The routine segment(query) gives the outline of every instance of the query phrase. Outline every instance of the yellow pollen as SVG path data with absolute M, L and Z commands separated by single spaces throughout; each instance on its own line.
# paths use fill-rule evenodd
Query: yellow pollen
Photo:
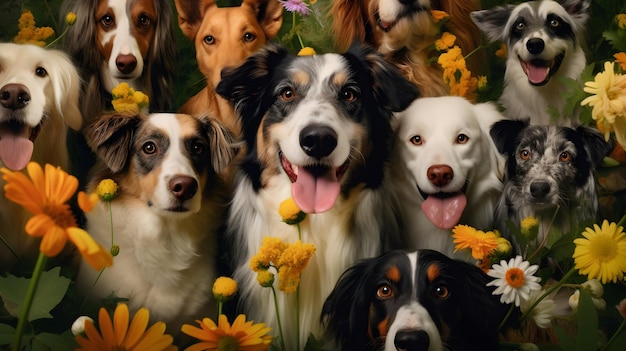
M 516 267 L 515 267 L 508 269 L 505 275 L 505 278 L 508 285 L 514 288 L 519 288 L 525 285 L 525 279 L 524 272 L 520 269 Z
M 56 225 L 62 228 L 77 227 L 77 224 L 69 205 L 67 204 L 59 204 L 49 203 L 43 206 L 43 212 L 53 219 Z

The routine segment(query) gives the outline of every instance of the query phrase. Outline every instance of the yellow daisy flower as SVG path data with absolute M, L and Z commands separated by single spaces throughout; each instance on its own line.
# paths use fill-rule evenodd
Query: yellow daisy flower
M 181 327 L 182 332 L 201 341 L 186 348 L 185 351 L 216 351 L 227 350 L 250 351 L 264 351 L 268 350 L 271 344 L 273 337 L 268 334 L 271 329 L 266 327 L 264 323 L 260 323 L 256 324 L 252 321 L 246 321 L 246 316 L 242 314 L 237 316 L 231 326 L 226 316 L 222 314 L 220 314 L 217 326 L 214 321 L 209 318 L 205 318 L 201 321 L 196 321 L 200 326 L 200 328 L 189 324 L 185 324 Z
M 214 283 L 212 288 L 212 292 L 217 301 L 225 302 L 236 294 L 238 290 L 238 286 L 236 281 L 231 278 L 222 276 L 217 278 Z
M 6 198 L 18 204 L 34 215 L 27 223 L 25 227 L 26 234 L 36 237 L 41 237 L 40 250 L 45 256 L 52 257 L 58 255 L 65 246 L 68 239 L 73 242 L 87 262 L 96 270 L 112 265 L 112 256 L 84 230 L 78 227 L 70 207 L 66 202 L 73 196 L 78 187 L 78 180 L 61 169 L 48 164 L 45 165 L 45 172 L 39 164 L 31 161 L 26 168 L 28 176 L 21 172 L 14 172 L 4 168 L 0 169 L 6 183 L 4 187 Z
M 494 232 L 485 232 L 477 230 L 471 226 L 463 225 L 457 225 L 452 229 L 455 247 L 455 251 L 470 248 L 472 253 L 472 257 L 477 260 L 481 260 L 488 256 L 493 251 L 497 249 L 498 245 L 498 241 Z
M 588 227 L 582 234 L 585 238 L 579 238 L 574 240 L 575 248 L 573 256 L 576 270 L 578 269 L 581 275 L 588 275 L 588 279 L 597 279 L 604 284 L 608 282 L 616 282 L 623 279 L 626 271 L 626 235 L 623 230 L 622 226 L 617 227 L 616 223 L 610 223 L 606 220 L 604 220 L 601 227 L 595 224 L 593 229 Z
M 164 333 L 166 328 L 165 323 L 161 322 L 156 323 L 146 330 L 149 322 L 149 311 L 144 308 L 139 309 L 133 318 L 129 326 L 129 310 L 127 304 L 121 303 L 116 306 L 112 321 L 108 312 L 104 308 L 100 308 L 98 318 L 99 332 L 90 320 L 85 321 L 85 336 L 80 335 L 76 336 L 76 340 L 80 347 L 75 350 L 80 351 L 116 351 L 120 350 L 129 351 L 159 351 L 164 350 L 169 351 L 178 349 L 173 344 L 173 336 Z
M 278 210 L 279 214 L 284 222 L 291 225 L 301 223 L 305 218 L 307 214 L 300 210 L 300 209 L 296 203 L 293 198 L 289 198 L 280 203 Z

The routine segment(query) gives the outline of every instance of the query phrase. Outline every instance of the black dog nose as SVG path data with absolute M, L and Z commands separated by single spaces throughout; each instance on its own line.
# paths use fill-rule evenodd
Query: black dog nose
M 181 200 L 185 200 L 189 199 L 195 195 L 198 188 L 198 183 L 194 178 L 187 176 L 182 175 L 178 175 L 171 178 L 169 182 L 169 188 L 171 192 L 177 199 Z
M 131 55 L 119 55 L 116 59 L 116 65 L 119 71 L 123 73 L 124 74 L 128 74 L 130 73 L 136 68 L 137 64 L 137 60 L 135 56 Z
M 430 342 L 428 334 L 422 330 L 401 330 L 396 333 L 394 340 L 395 347 L 399 350 L 424 350 L 424 351 L 428 350 Z
M 315 125 L 309 125 L 300 131 L 299 141 L 301 147 L 307 155 L 320 159 L 329 155 L 330 155 L 337 145 L 337 133 L 331 128 L 327 126 Z
M 546 196 L 550 191 L 550 186 L 547 182 L 540 181 L 531 183 L 530 188 L 531 195 L 536 198 L 542 198 Z
M 15 110 L 23 108 L 30 102 L 31 98 L 28 90 L 25 85 L 19 84 L 8 84 L 0 89 L 0 104 L 8 109 Z
M 526 46 L 528 50 L 531 54 L 539 54 L 544 50 L 545 46 L 543 39 L 537 38 L 533 38 L 529 40 L 528 40 L 526 44 Z

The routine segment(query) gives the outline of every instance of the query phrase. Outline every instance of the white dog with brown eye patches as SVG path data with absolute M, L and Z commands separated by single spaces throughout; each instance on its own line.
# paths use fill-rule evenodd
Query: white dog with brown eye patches
M 505 108 L 505 114 L 510 118 L 530 118 L 533 124 L 570 123 L 574 116 L 567 116 L 563 110 L 566 100 L 561 96 L 567 88 L 560 78 L 579 79 L 586 64 L 585 54 L 582 47 L 585 23 L 588 18 L 589 0 L 564 0 L 559 2 L 550 0 L 524 2 L 518 5 L 506 5 L 484 10 L 472 12 L 471 18 L 486 35 L 490 41 L 504 41 L 508 50 L 505 72 L 505 86 L 500 101 Z M 551 108 L 560 116 L 555 122 L 552 118 Z
M 81 127 L 82 119 L 78 106 L 80 78 L 70 59 L 62 51 L 45 49 L 37 46 L 8 43 L 0 43 L 0 166 L 15 170 L 24 169 L 29 161 L 37 162 L 42 165 L 48 163 L 68 170 L 69 159 L 65 143 L 68 126 L 76 130 Z M 24 225 L 31 214 L 20 207 L 0 196 L 0 221 L 1 235 L 15 253 L 28 259 L 36 257 L 38 251 L 36 247 L 37 241 L 24 233 Z M 0 244 L 0 271 L 8 268 L 18 260 L 4 244 Z M 0 187 L 5 183 L 0 178 Z
M 119 254 L 113 258 L 113 266 L 105 270 L 98 280 L 89 297 L 93 299 L 102 299 L 113 293 L 119 297 L 128 298 L 131 309 L 146 307 L 154 319 L 166 322 L 172 334 L 178 334 L 182 323 L 211 314 L 216 304 L 212 299 L 211 288 L 216 275 L 217 238 L 215 232 L 220 225 L 227 201 L 222 182 L 218 174 L 233 158 L 232 136 L 223 126 L 211 119 L 180 114 L 124 115 L 114 114 L 101 116 L 86 127 L 85 132 L 88 142 L 106 166 L 92 175 L 90 186 L 92 190 L 102 179 L 111 178 L 119 185 L 119 194 L 111 203 L 113 223 L 113 244 L 107 204 L 101 202 L 93 211 L 87 214 L 87 231 L 104 247 L 119 245 Z M 99 273 L 84 264 L 79 271 L 77 282 L 83 292 L 89 291 Z
M 495 122 L 504 118 L 492 104 L 472 104 L 460 97 L 417 98 L 406 110 L 395 114 L 395 136 L 388 182 L 391 190 L 402 205 L 400 212 L 409 249 L 433 249 L 450 256 L 454 256 L 454 247 L 450 231 L 456 224 L 466 224 L 479 229 L 490 230 L 493 224 L 493 216 L 502 186 L 501 180 L 504 162 L 489 135 L 489 128 Z

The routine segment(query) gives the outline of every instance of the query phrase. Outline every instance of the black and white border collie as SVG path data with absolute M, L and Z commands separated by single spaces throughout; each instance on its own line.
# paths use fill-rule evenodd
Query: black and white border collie
M 505 75 L 505 86 L 500 101 L 505 108 L 505 114 L 510 118 L 530 118 L 534 124 L 569 123 L 569 116 L 562 113 L 565 101 L 561 96 L 566 87 L 559 77 L 579 79 L 586 64 L 586 60 L 582 45 L 585 23 L 588 18 L 589 0 L 565 0 L 560 2 L 549 0 L 523 2 L 518 5 L 505 5 L 486 10 L 476 11 L 471 14 L 471 18 L 484 33 L 490 41 L 504 41 L 508 50 Z M 550 111 L 551 107 L 561 116 L 558 121 L 552 121 Z
M 336 340 L 338 349 L 345 351 L 364 351 L 368 350 L 391 351 L 418 350 L 428 351 L 449 350 L 498 350 L 498 326 L 509 307 L 501 304 L 486 285 L 491 279 L 477 267 L 463 261 L 454 260 L 434 250 L 420 250 L 414 252 L 392 251 L 378 257 L 364 260 L 349 268 L 343 275 L 324 305 L 323 319 L 328 331 Z
M 519 226 L 522 219 L 533 215 L 539 222 L 539 234 L 535 243 L 541 243 L 549 226 L 553 232 L 567 233 L 572 228 L 586 220 L 595 220 L 598 213 L 598 203 L 594 171 L 611 148 L 599 131 L 588 127 L 580 126 L 575 129 L 563 126 L 531 125 L 528 120 L 505 120 L 494 123 L 490 132 L 496 146 L 506 159 L 504 186 L 502 194 L 496 209 L 496 222 L 502 232 L 506 232 L 506 221 L 508 220 Z
M 111 178 L 119 185 L 119 194 L 111 203 L 113 229 L 110 228 L 109 207 L 102 201 L 87 215 L 87 229 L 94 239 L 107 248 L 111 246 L 111 229 L 115 244 L 119 246 L 119 254 L 113 258 L 113 266 L 106 269 L 98 279 L 89 297 L 94 300 L 106 298 L 112 293 L 121 298 L 128 298 L 131 309 L 146 307 L 154 319 L 166 322 L 172 335 L 177 335 L 182 324 L 216 312 L 211 290 L 213 282 L 217 276 L 217 228 L 222 225 L 228 200 L 224 185 L 218 174 L 234 156 L 231 147 L 234 137 L 222 125 L 212 119 L 181 114 L 116 114 L 96 117 L 85 129 L 87 141 L 106 167 L 92 171 L 90 186 L 91 192 L 102 179 Z M 87 265 L 82 265 L 76 282 L 82 292 L 89 292 L 99 273 Z
M 259 248 L 265 236 L 277 237 L 289 242 L 298 241 L 298 229 L 282 222 L 278 214 L 279 203 L 292 196 L 301 209 L 310 215 L 300 224 L 302 241 L 316 245 L 316 252 L 302 274 L 300 285 L 300 334 L 302 346 L 310 333 L 320 335 L 321 327 L 318 322 L 324 300 L 344 270 L 359 259 L 376 256 L 393 243 L 399 234 L 396 210 L 381 187 L 385 162 L 389 157 L 392 135 L 391 124 L 392 112 L 404 109 L 418 96 L 417 88 L 405 79 L 398 71 L 371 48 L 354 47 L 346 53 L 299 57 L 276 45 L 269 45 L 249 58 L 242 66 L 224 71 L 216 91 L 233 102 L 242 124 L 246 153 L 236 180 L 234 195 L 227 224 L 227 236 L 233 247 L 235 278 L 241 286 L 241 303 L 251 319 L 265 322 L 277 331 L 276 315 L 270 289 L 260 287 L 248 263 Z M 295 349 L 296 305 L 295 294 L 279 294 L 279 304 L 287 349 Z

